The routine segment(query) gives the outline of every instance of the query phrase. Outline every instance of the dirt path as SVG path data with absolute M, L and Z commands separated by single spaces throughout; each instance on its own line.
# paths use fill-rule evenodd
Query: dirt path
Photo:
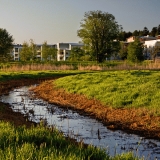
M 99 101 L 93 99 L 91 100 L 87 99 L 86 97 L 82 95 L 70 94 L 67 93 L 62 89 L 57 90 L 54 86 L 54 85 L 53 81 L 46 81 L 37 87 L 33 89 L 37 96 L 46 100 L 51 103 L 61 105 L 59 106 L 71 108 L 77 110 L 78 110 L 82 113 L 87 113 L 91 116 L 93 116 L 97 119 L 101 120 L 107 127 L 107 128 L 115 130 L 116 129 L 120 129 L 125 131 L 129 133 L 135 133 L 139 135 L 144 136 L 147 138 L 152 138 L 160 140 L 160 116 L 154 116 L 150 111 L 150 113 L 145 109 L 144 108 L 138 109 L 113 109 L 110 107 L 102 105 Z

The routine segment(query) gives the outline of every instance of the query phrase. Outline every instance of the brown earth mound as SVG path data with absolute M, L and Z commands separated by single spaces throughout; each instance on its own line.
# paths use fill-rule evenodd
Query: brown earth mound
M 100 102 L 94 99 L 88 99 L 84 96 L 83 95 L 71 94 L 67 93 L 62 89 L 56 89 L 54 86 L 53 80 L 49 81 L 44 82 L 35 88 L 32 89 L 36 94 L 37 97 L 42 98 L 50 103 L 57 104 L 61 106 L 62 107 L 71 108 L 77 110 L 78 110 L 82 113 L 86 114 L 86 113 L 91 116 L 93 116 L 103 122 L 107 127 L 107 128 L 115 130 L 116 129 L 120 129 L 130 133 L 135 133 L 145 137 L 148 138 L 160 139 L 160 116 L 156 116 L 150 112 L 149 112 L 144 108 L 134 109 L 136 108 L 128 109 L 123 108 L 121 109 L 114 109 L 110 107 L 102 105 Z

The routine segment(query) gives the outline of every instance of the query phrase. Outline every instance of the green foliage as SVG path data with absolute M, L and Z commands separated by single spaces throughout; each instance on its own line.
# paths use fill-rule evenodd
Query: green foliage
M 84 50 L 78 47 L 73 47 L 71 50 L 71 52 L 69 58 L 70 61 L 81 61 L 81 57 L 84 56 L 85 52 L 84 54 Z
M 44 42 L 42 46 L 42 57 L 44 61 L 47 61 L 56 60 L 57 50 L 58 49 L 53 48 L 46 43 L 48 42 Z
M 149 51 L 151 55 L 151 58 L 154 62 L 157 55 L 157 53 L 160 53 L 160 46 L 158 45 L 154 46 L 156 47 L 152 47 L 148 48 L 148 52 Z
M 14 40 L 12 36 L 8 33 L 6 29 L 4 29 L 0 28 L 0 61 L 7 61 L 8 59 L 9 54 L 11 51 L 13 47 L 13 42 Z
M 120 48 L 119 55 L 122 60 L 128 59 L 127 58 L 128 52 L 127 45 L 124 44 L 126 43 L 121 42 L 120 44 Z
M 29 44 L 26 42 L 25 43 L 24 41 L 23 46 L 20 52 L 20 60 L 23 61 L 29 61 L 32 55 L 31 51 L 30 50 Z
M 55 127 L 53 128 L 46 128 L 41 125 L 28 129 L 25 127 L 20 127 L 16 128 L 12 125 L 9 123 L 0 122 L 0 131 L 1 129 L 0 136 L 0 154 L 1 160 L 11 159 L 22 160 L 28 159 L 33 160 L 45 159 L 56 160 L 86 160 L 84 159 L 108 160 L 110 157 L 106 154 L 104 150 L 95 147 L 90 145 L 84 148 L 82 144 L 73 143 L 65 138 L 62 133 L 58 131 Z
M 87 96 L 89 98 L 94 98 L 99 100 L 104 104 L 108 106 L 108 105 L 115 108 L 128 107 L 145 107 L 149 109 L 155 109 L 155 114 L 160 114 L 159 109 L 160 103 L 159 99 L 160 93 L 159 87 L 160 89 L 160 75 L 159 71 L 136 71 L 132 70 L 134 71 L 110 71 L 94 73 L 87 73 L 79 75 L 65 77 L 56 80 L 55 83 L 57 87 L 63 88 L 68 92 L 72 93 L 83 94 Z
M 141 42 L 140 42 L 137 38 L 134 42 L 130 43 L 128 47 L 128 51 L 127 60 L 131 61 L 132 62 L 138 62 L 144 60 L 143 53 L 143 47 Z
M 81 74 L 86 72 L 84 71 L 73 71 L 75 70 L 71 71 L 73 70 L 65 71 L 57 71 L 51 70 L 53 71 L 49 71 L 45 70 L 47 71 L 26 71 L 18 72 L 20 71 L 14 72 L 0 72 L 0 81 L 6 81 L 10 80 L 23 79 L 25 78 L 30 79 L 37 79 L 41 78 L 50 77 L 56 78 L 70 75 Z
M 91 53 L 92 53 L 92 57 L 99 62 L 101 62 L 105 60 L 106 58 L 106 52 L 108 56 L 112 54 L 112 46 L 113 40 L 117 38 L 120 30 L 121 29 L 120 27 L 115 20 L 115 17 L 111 14 L 105 12 L 99 11 L 90 11 L 85 13 L 83 21 L 82 20 L 80 28 L 82 29 L 78 30 L 78 35 L 83 41 L 86 47 L 85 50 Z

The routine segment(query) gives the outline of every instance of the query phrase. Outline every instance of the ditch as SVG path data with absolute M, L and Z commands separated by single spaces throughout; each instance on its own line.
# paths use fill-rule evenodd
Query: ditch
M 82 115 L 75 111 L 69 109 L 65 109 L 55 105 L 49 103 L 40 99 L 34 98 L 33 92 L 29 91 L 29 87 L 25 86 L 23 87 L 17 88 L 12 91 L 7 95 L 3 95 L 0 97 L 0 101 L 10 104 L 13 110 L 20 112 L 26 116 L 31 121 L 38 123 L 42 122 L 46 125 L 51 126 L 56 126 L 59 130 L 63 132 L 65 136 L 68 136 L 77 140 L 78 141 L 82 141 L 87 144 L 91 144 L 103 148 L 112 156 L 116 154 L 120 154 L 124 152 L 132 151 L 136 155 L 140 157 L 144 157 L 148 160 L 156 159 L 154 158 L 160 159 L 160 141 L 155 140 L 151 139 L 147 139 L 143 137 L 138 136 L 134 134 L 128 134 L 124 132 L 119 130 L 115 131 L 110 130 L 100 122 L 86 115 Z

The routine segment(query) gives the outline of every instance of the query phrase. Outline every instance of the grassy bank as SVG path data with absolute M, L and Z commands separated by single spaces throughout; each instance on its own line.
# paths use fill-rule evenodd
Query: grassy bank
M 71 159 L 69 160 L 76 159 L 94 159 L 98 160 L 98 158 L 103 160 L 104 159 L 114 160 L 128 159 L 133 160 L 139 158 L 133 158 L 132 154 L 128 153 L 116 156 L 112 158 L 107 155 L 104 151 L 94 147 L 90 146 L 88 148 L 82 147 L 82 145 L 77 146 L 77 143 L 76 145 L 70 141 L 66 140 L 63 135 L 54 129 L 54 132 L 45 128 L 41 126 L 37 128 L 26 129 L 25 127 L 16 128 L 8 123 L 1 122 L 0 125 L 0 132 L 1 139 L 0 140 L 0 156 L 3 159 L 43 159 Z M 35 78 L 56 77 L 61 77 L 65 76 L 70 75 L 68 78 L 72 81 L 73 79 L 74 84 L 74 88 L 80 85 L 80 81 L 74 80 L 75 77 L 79 77 L 79 79 L 87 81 L 92 84 L 93 77 L 97 78 L 96 75 L 105 78 L 106 77 L 105 72 L 93 73 L 84 72 L 76 71 L 23 71 L 19 72 L 0 72 L 0 82 L 8 82 L 11 80 L 24 79 L 24 78 L 29 80 Z M 59 83 L 69 83 L 64 81 L 66 77 L 60 79 Z M 93 75 L 89 79 L 88 75 Z M 107 72 L 110 73 L 115 73 L 117 72 Z M 97 85 L 100 84 L 97 80 Z M 73 92 L 76 93 L 76 91 Z M 104 73 L 104 77 L 103 76 Z
M 153 113 L 160 115 L 160 111 L 159 109 L 160 103 L 159 99 L 160 95 L 160 72 L 158 71 L 147 71 L 134 70 L 130 71 L 112 71 L 93 73 L 88 73 L 80 75 L 80 74 L 73 76 L 66 77 L 58 79 L 54 82 L 58 88 L 64 88 L 67 92 L 72 93 L 84 94 L 85 95 L 90 99 L 94 98 L 98 100 L 103 104 L 109 106 L 113 108 L 119 108 L 128 107 L 128 108 L 132 107 L 137 108 L 144 107 L 150 110 L 154 110 L 155 112 Z
M 118 155 L 114 157 L 109 157 L 104 150 L 97 148 L 94 147 L 90 145 L 89 146 L 85 146 L 81 143 L 77 144 L 76 142 L 72 142 L 64 137 L 62 133 L 61 133 L 55 128 L 46 128 L 41 125 L 27 129 L 26 127 L 15 127 L 9 123 L 5 123 L 1 121 L 0 124 L 0 131 L 1 129 L 0 135 L 1 139 L 0 140 L 0 154 L 1 160 L 15 160 L 13 159 L 20 160 L 27 160 L 25 159 L 34 160 L 38 160 L 42 159 L 51 160 L 87 160 L 117 160 L 126 159 L 135 160 L 139 158 L 133 158 L 133 157 L 132 153 L 128 153 L 120 155 Z
M 4 72 L 6 71 L 0 71 L 0 82 L 5 82 L 9 80 L 13 80 L 26 79 L 33 79 L 48 78 L 48 77 L 53 78 L 57 78 L 65 76 L 78 74 L 87 73 L 84 71 L 80 71 L 72 70 L 66 71 L 68 70 L 60 71 L 50 70 L 46 70 L 44 71 L 18 71 L 14 72 L 10 71 Z

